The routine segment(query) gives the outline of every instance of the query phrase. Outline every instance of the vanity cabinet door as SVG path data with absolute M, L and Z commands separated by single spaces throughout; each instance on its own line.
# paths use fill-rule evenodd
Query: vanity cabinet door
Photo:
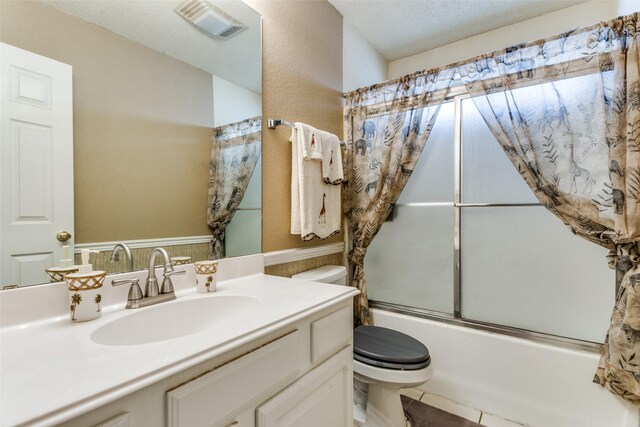
M 300 332 L 296 330 L 275 341 L 167 392 L 167 427 L 224 427 L 228 426 L 253 427 L 255 415 L 254 408 L 259 404 L 289 384 L 299 375 L 302 345 Z
M 353 310 L 351 304 L 322 318 L 311 323 L 311 360 L 314 365 L 324 360 L 344 347 L 352 343 L 353 331 Z
M 257 427 L 329 427 L 353 427 L 352 410 L 352 387 L 353 382 L 352 359 L 352 347 L 348 346 L 319 366 L 311 371 L 263 405 L 258 408 L 256 413 Z

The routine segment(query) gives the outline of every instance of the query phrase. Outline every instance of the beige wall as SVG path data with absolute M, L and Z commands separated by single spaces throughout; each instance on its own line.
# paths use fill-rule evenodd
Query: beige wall
M 0 41 L 73 65 L 75 201 L 75 243 L 199 235 L 209 234 L 206 219 L 208 168 L 213 116 L 212 75 L 38 2 L 28 1 L 0 1 Z
M 68 16 L 63 24 L 57 24 L 48 19 L 55 9 L 33 3 L 0 1 L 2 20 L 0 40 L 74 65 L 74 105 L 94 105 L 88 113 L 99 118 L 92 124 L 82 125 L 84 118 L 77 106 L 74 121 L 76 148 L 76 243 L 83 242 L 208 234 L 205 219 L 206 189 L 197 187 L 193 182 L 207 182 L 211 109 L 210 100 L 197 96 L 211 93 L 211 76 L 198 76 L 198 70 L 147 49 L 145 53 L 133 52 L 133 43 L 87 23 Z M 327 1 L 247 0 L 246 2 L 263 16 L 263 117 L 302 121 L 342 136 L 342 17 Z M 291 151 L 288 141 L 291 132 L 284 127 L 274 131 L 265 128 L 263 138 L 263 252 L 342 241 L 342 234 L 325 241 L 316 240 L 306 243 L 289 233 Z M 144 83 L 152 80 L 158 61 L 173 62 L 175 72 L 194 73 L 189 78 L 158 80 L 152 84 Z M 130 92 L 125 89 L 114 95 L 107 82 L 120 79 L 136 87 L 142 85 L 150 91 L 149 95 L 121 102 Z M 160 88 L 164 91 L 176 89 L 168 96 L 176 102 L 171 110 L 166 106 L 153 109 Z M 122 173 L 102 166 L 108 161 L 120 162 Z M 107 212 L 105 200 L 117 200 L 116 209 Z M 142 131 L 146 124 L 153 124 L 156 132 L 151 136 Z M 121 116 L 123 109 L 136 112 L 134 119 Z M 104 48 L 109 38 L 117 42 L 119 48 Z M 144 162 L 132 161 L 131 157 L 148 155 L 150 159 Z M 171 187 L 169 201 L 159 193 L 166 187 Z M 108 124 L 119 123 L 114 132 L 106 132 Z M 132 179 L 121 178 L 125 172 L 131 172 Z M 119 63 L 129 65 L 129 70 L 114 65 Z M 200 80 L 208 89 L 198 89 Z M 175 81 L 191 83 L 174 86 Z M 9 10 L 13 19 L 5 19 Z M 178 138 L 178 133 L 189 136 Z
M 305 122 L 327 131 L 342 135 L 342 16 L 326 1 L 245 0 L 263 16 L 263 117 Z M 269 130 L 264 126 L 263 135 L 263 252 L 342 241 L 342 234 L 325 241 L 315 240 L 308 243 L 302 242 L 299 236 L 289 234 L 290 218 L 290 186 L 291 148 L 288 140 L 291 131 L 283 127 L 276 130 Z

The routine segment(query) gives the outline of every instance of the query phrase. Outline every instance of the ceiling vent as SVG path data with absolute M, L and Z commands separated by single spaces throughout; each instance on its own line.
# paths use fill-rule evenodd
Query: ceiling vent
M 244 30 L 248 27 L 208 1 L 204 0 L 190 0 L 175 9 L 178 14 L 190 22 L 207 35 L 217 38 L 226 40 Z

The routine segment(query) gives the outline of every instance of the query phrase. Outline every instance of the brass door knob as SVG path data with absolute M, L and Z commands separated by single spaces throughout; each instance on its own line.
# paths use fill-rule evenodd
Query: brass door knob
M 65 231 L 60 231 L 62 232 L 58 232 L 56 235 L 57 240 L 61 242 L 65 242 L 69 240 L 72 236 L 69 232 Z

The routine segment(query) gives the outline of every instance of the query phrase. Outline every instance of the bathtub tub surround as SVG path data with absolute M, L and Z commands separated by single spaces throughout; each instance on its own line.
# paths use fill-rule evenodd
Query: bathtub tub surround
M 602 427 L 637 427 L 640 420 L 638 410 L 633 404 L 614 395 L 589 380 L 598 360 L 598 355 L 592 352 L 573 350 L 431 320 L 398 314 L 373 308 L 372 312 L 376 325 L 394 329 L 410 335 L 427 345 L 435 364 L 433 377 L 419 388 L 433 396 L 439 396 L 475 409 L 485 414 L 492 414 L 523 425 L 565 427 L 583 426 Z M 467 418 L 468 411 L 431 399 L 423 397 L 422 401 Z
M 343 194 L 343 211 L 349 221 L 352 233 L 352 247 L 348 256 L 354 266 L 353 285 L 361 291 L 356 306 L 356 317 L 358 322 L 366 325 L 370 324 L 364 265 L 367 248 L 391 212 L 392 206 L 398 199 L 414 168 L 432 129 L 453 77 L 453 69 L 432 70 L 417 77 L 411 76 L 351 92 L 346 95 L 344 130 L 346 142 L 346 162 L 345 181 L 349 182 Z
M 60 324 L 68 308 L 64 298 L 53 298 L 55 310 L 37 311 L 38 299 L 29 306 L 37 286 L 0 292 L 2 357 L 0 395 L 2 425 L 50 425 L 62 423 L 70 426 L 95 425 L 117 416 L 127 416 L 139 426 L 228 425 L 258 419 L 261 426 L 271 426 L 278 417 L 291 413 L 295 417 L 329 404 L 336 411 L 325 411 L 315 425 L 349 426 L 351 422 L 351 333 L 334 335 L 338 331 L 351 332 L 351 312 L 351 301 L 356 292 L 352 288 L 263 275 L 262 255 L 220 260 L 218 289 L 215 294 L 205 295 L 194 292 L 195 268 L 189 263 L 186 275 L 175 277 L 176 300 L 139 310 L 124 310 L 126 288 L 105 287 L 103 318 L 80 324 Z M 43 286 L 43 299 L 67 290 L 54 284 Z M 138 272 L 111 276 L 107 279 L 144 279 L 144 275 Z M 269 366 L 268 375 L 264 375 L 264 366 Z M 146 363 L 129 363 L 141 359 Z

